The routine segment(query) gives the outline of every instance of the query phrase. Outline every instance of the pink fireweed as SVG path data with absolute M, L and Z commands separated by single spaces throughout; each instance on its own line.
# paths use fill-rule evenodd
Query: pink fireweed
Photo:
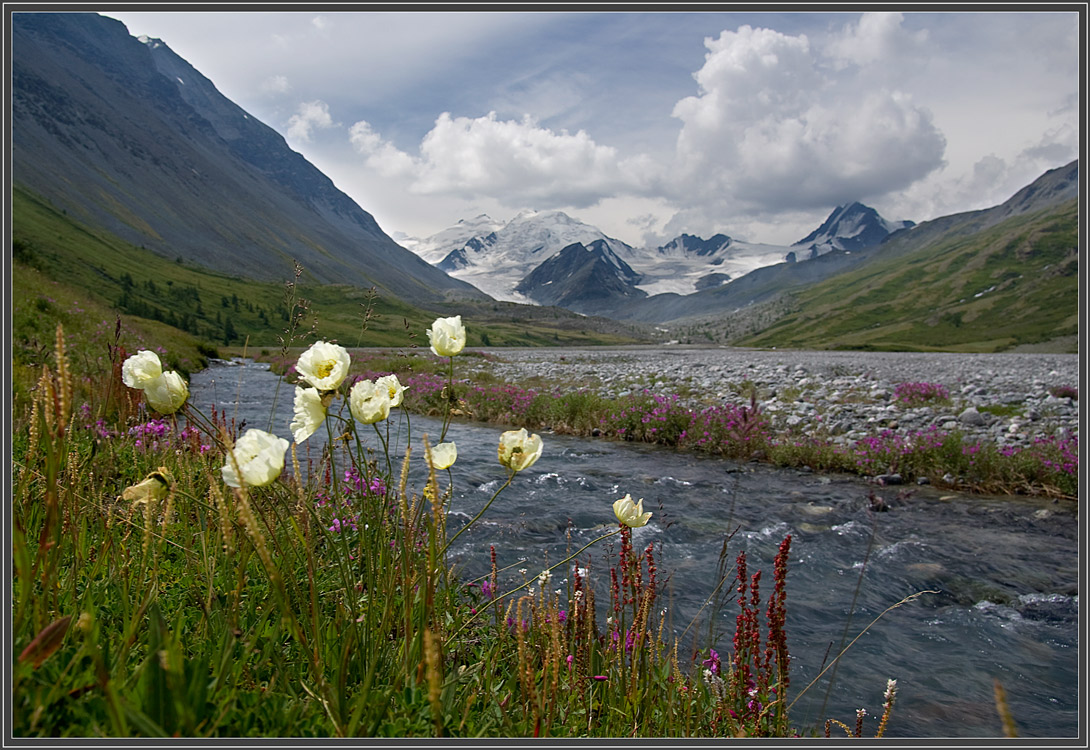
M 905 406 L 920 406 L 929 404 L 949 402 L 949 393 L 942 384 L 926 382 L 904 382 L 895 386 L 893 400 Z

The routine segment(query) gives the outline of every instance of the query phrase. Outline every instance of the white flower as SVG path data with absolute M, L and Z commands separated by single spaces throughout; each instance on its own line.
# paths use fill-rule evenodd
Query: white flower
M 644 512 L 642 508 L 642 498 L 636 503 L 634 503 L 629 493 L 624 496 L 613 504 L 614 512 L 619 521 L 623 524 L 633 528 L 645 526 L 652 514 L 651 512 Z
M 328 391 L 336 389 L 343 381 L 349 372 L 350 356 L 346 349 L 336 344 L 318 341 L 300 356 L 295 367 L 302 380 L 320 391 Z
M 515 431 L 506 431 L 501 434 L 498 449 L 498 459 L 500 463 L 515 472 L 528 468 L 540 457 L 543 446 L 541 439 L 537 434 L 530 435 L 525 428 Z
M 238 472 L 229 455 L 221 471 L 225 483 L 233 487 L 240 487 L 244 483 L 249 486 L 260 487 L 272 483 L 280 474 L 284 467 L 286 451 L 290 445 L 289 441 L 258 429 L 251 428 L 236 441 L 232 452 L 238 465 Z
M 152 381 L 161 376 L 162 372 L 161 361 L 155 352 L 141 349 L 138 353 L 127 358 L 122 367 L 122 377 L 124 384 L 132 388 L 145 389 Z
M 297 444 L 306 440 L 319 428 L 326 418 L 326 407 L 319 391 L 315 388 L 303 388 L 297 386 L 295 390 L 293 420 L 290 425 L 290 429 Z
M 174 414 L 185 402 L 189 394 L 186 382 L 176 371 L 167 371 L 150 381 L 144 388 L 145 397 L 149 405 L 156 411 L 164 415 Z
M 135 504 L 146 503 L 150 501 L 159 501 L 165 497 L 170 486 L 174 482 L 171 474 L 162 466 L 156 471 L 150 472 L 143 481 L 128 487 L 122 492 L 122 499 L 131 501 Z
M 353 416 L 363 424 L 373 424 L 388 418 L 391 405 L 388 388 L 378 386 L 371 380 L 359 380 L 350 391 L 350 409 Z
M 403 394 L 407 387 L 401 385 L 396 375 L 390 374 L 378 378 L 375 382 L 377 386 L 384 387 L 388 390 L 391 407 L 397 407 L 401 405 L 403 398 Z
M 436 319 L 427 333 L 433 353 L 439 356 L 454 356 L 461 352 L 466 342 L 466 332 L 459 316 Z
M 447 442 L 438 444 L 431 448 L 432 464 L 434 468 L 439 470 L 448 468 L 457 460 L 457 450 L 454 442 Z

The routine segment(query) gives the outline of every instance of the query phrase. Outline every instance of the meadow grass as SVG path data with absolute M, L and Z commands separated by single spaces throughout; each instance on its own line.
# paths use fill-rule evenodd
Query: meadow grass
M 28 403 L 13 421 L 13 735 L 22 737 L 445 736 L 470 737 L 779 737 L 820 734 L 821 727 L 796 727 L 788 709 L 811 686 L 792 686 L 785 621 L 791 536 L 785 537 L 773 564 L 771 593 L 764 600 L 744 553 L 721 563 L 708 622 L 734 607 L 735 632 L 728 651 L 709 636 L 683 645 L 668 616 L 655 546 L 635 550 L 625 518 L 602 536 L 555 563 L 501 560 L 492 548 L 486 576 L 467 581 L 446 558 L 452 541 L 479 518 L 541 451 L 540 438 L 511 430 L 501 435 L 496 492 L 467 526 L 448 534 L 447 509 L 458 464 L 437 468 L 430 451 L 446 434 L 393 446 L 359 414 L 356 385 L 393 373 L 407 389 L 383 407 L 458 418 L 661 444 L 743 459 L 761 455 L 777 463 L 873 472 L 867 461 L 914 475 L 942 468 L 977 469 L 1004 486 L 1062 489 L 1055 477 L 1077 472 L 1077 455 L 1052 443 L 1004 456 L 964 443 L 956 433 L 911 440 L 885 433 L 841 453 L 816 439 L 789 441 L 773 434 L 751 388 L 748 403 L 689 409 L 678 398 L 645 392 L 609 399 L 586 387 L 566 391 L 541 380 L 532 388 L 487 377 L 456 378 L 456 363 L 493 354 L 467 351 L 441 358 L 423 349 L 352 353 L 351 371 L 322 395 L 321 417 L 311 427 L 325 431 L 328 447 L 301 467 L 293 444 L 268 480 L 228 482 L 228 475 L 247 477 L 235 446 L 247 438 L 224 412 L 201 413 L 188 402 L 174 414 L 155 415 L 138 389 L 126 385 L 124 332 L 68 339 L 58 325 L 51 356 L 25 390 Z M 298 393 L 313 374 L 287 331 L 279 351 L 260 352 Z M 870 725 L 827 718 L 825 735 L 837 726 L 852 737 L 886 732 L 896 692 L 892 680 Z M 408 465 L 425 460 L 429 470 L 422 487 L 409 486 Z M 521 584 L 509 584 L 514 566 L 523 565 Z M 703 631 L 694 620 L 681 634 Z
M 13 425 L 12 733 L 20 737 L 408 737 L 412 736 L 607 737 L 791 736 L 816 730 L 793 726 L 788 713 L 789 661 L 785 620 L 790 537 L 785 538 L 774 563 L 771 595 L 761 600 L 758 572 L 748 568 L 744 553 L 721 570 L 722 605 L 737 607 L 734 649 L 721 657 L 711 643 L 686 647 L 669 631 L 655 546 L 635 549 L 627 522 L 568 554 L 506 590 L 504 573 L 520 562 L 489 559 L 490 574 L 467 582 L 448 561 L 447 505 L 457 464 L 436 470 L 428 439 L 395 452 L 357 416 L 353 378 L 330 390 L 320 424 L 330 447 L 303 473 L 293 445 L 269 480 L 250 481 L 238 427 L 220 411 L 205 415 L 187 403 L 173 414 L 154 415 L 116 357 L 76 389 L 69 343 L 58 325 L 53 356 L 29 391 L 31 404 Z M 500 441 L 522 440 L 497 466 L 501 494 L 534 459 L 534 436 L 509 432 Z M 423 487 L 408 486 L 408 462 L 426 460 L 430 469 Z M 458 409 L 451 356 L 447 362 L 447 413 Z M 586 409 L 574 403 L 568 417 L 575 426 Z M 602 498 L 604 518 L 615 498 Z

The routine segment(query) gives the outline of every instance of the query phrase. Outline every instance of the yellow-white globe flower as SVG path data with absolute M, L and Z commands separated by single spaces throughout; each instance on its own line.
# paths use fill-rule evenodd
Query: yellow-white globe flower
M 466 342 L 466 332 L 459 316 L 436 319 L 427 333 L 432 351 L 439 356 L 453 357 L 462 351 Z
M 524 427 L 519 430 L 503 432 L 500 437 L 498 452 L 498 458 L 500 463 L 515 472 L 529 468 L 540 457 L 543 446 L 541 439 L 537 434 L 530 435 Z
M 187 384 L 180 374 L 174 371 L 167 371 L 149 382 L 144 389 L 144 394 L 148 404 L 157 412 L 164 415 L 174 414 L 184 404 L 189 395 Z
M 343 381 L 349 372 L 350 358 L 348 351 L 340 345 L 318 341 L 300 356 L 296 364 L 296 370 L 303 381 L 320 391 L 330 391 L 336 389 Z
M 440 470 L 449 468 L 457 459 L 457 450 L 454 442 L 444 442 L 432 447 L 431 451 L 432 465 L 435 469 Z
M 258 429 L 251 428 L 235 442 L 233 451 L 235 463 L 229 455 L 221 471 L 224 482 L 231 487 L 240 487 L 244 484 L 253 487 L 261 487 L 272 483 L 282 473 L 285 462 L 285 453 L 290 444 L 288 440 Z M 235 461 L 238 467 L 236 472 Z
M 400 384 L 397 376 L 393 374 L 389 374 L 378 378 L 375 382 L 377 387 L 383 387 L 387 389 L 390 400 L 391 407 L 396 407 L 400 406 L 403 400 L 403 394 L 407 387 Z
M 644 512 L 642 508 L 643 498 L 634 503 L 629 493 L 612 505 L 616 516 L 621 523 L 632 528 L 641 527 L 646 525 L 652 514 L 651 512 Z
M 299 444 L 307 439 L 319 428 L 326 418 L 326 406 L 318 389 L 314 388 L 303 388 L 297 386 L 295 390 L 293 420 L 290 425 L 290 429 L 294 437 L 295 443 Z
M 391 407 L 391 402 L 388 388 L 369 380 L 359 380 L 350 391 L 349 403 L 351 412 L 354 418 L 365 424 L 374 424 L 387 418 Z
M 127 358 L 122 367 L 122 378 L 124 383 L 131 388 L 144 389 L 153 381 L 162 375 L 162 369 L 160 360 L 156 352 L 141 349 L 138 353 Z
M 159 469 L 151 472 L 140 482 L 125 489 L 122 494 L 122 499 L 131 501 L 135 504 L 153 502 L 158 502 L 164 498 L 173 482 L 173 477 L 165 467 L 159 467 Z

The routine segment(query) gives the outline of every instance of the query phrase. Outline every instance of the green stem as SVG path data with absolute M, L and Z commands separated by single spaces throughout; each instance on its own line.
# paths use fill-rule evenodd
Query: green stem
M 377 423 L 373 423 L 373 426 L 383 448 L 386 462 L 386 469 L 387 475 L 391 475 L 391 466 L 387 439 L 384 438 L 380 429 L 379 428 Z
M 442 549 L 441 556 L 444 556 L 456 539 L 479 519 L 504 489 L 510 485 L 517 472 L 510 472 L 506 482 L 500 487 L 497 490 L 481 510 L 464 526 L 450 540 Z
M 454 397 L 453 380 L 453 355 L 449 358 L 448 384 L 447 388 L 448 398 L 448 403 L 439 442 L 441 443 L 445 441 L 445 437 L 449 426 L 453 410 L 452 407 Z

